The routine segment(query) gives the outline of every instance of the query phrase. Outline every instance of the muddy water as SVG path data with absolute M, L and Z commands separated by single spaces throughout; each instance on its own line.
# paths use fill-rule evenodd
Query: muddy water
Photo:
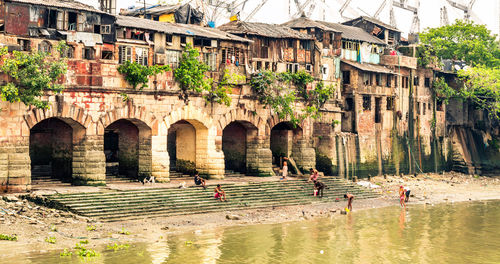
M 169 236 L 160 241 L 148 244 L 144 243 L 131 245 L 129 249 L 115 252 L 102 249 L 99 257 L 85 260 L 77 257 L 61 258 L 57 252 L 0 258 L 0 263 L 114 263 L 122 264 L 129 263 L 361 263 L 500 263 L 500 201 L 431 205 L 417 205 L 409 207 L 406 211 L 396 207 L 392 207 L 354 212 L 346 216 L 337 215 L 333 217 L 281 224 L 230 227 L 211 231 L 198 231 L 186 234 Z

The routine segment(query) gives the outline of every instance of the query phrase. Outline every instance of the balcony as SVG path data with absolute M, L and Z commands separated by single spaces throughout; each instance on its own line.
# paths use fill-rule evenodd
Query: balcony
M 380 64 L 388 66 L 406 67 L 407 68 L 416 69 L 417 67 L 417 58 L 413 57 L 404 56 L 390 55 L 382 55 L 381 57 Z

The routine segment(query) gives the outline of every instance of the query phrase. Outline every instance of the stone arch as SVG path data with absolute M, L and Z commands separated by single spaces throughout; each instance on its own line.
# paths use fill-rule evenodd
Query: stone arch
M 245 109 L 240 108 L 236 109 L 233 109 L 228 112 L 222 116 L 219 120 L 217 124 L 218 131 L 222 131 L 226 126 L 235 121 L 245 121 L 251 124 L 258 129 L 258 135 L 264 135 L 265 131 L 266 122 L 259 116 L 255 112 Z
M 144 125 L 151 129 L 156 126 L 156 119 L 154 115 L 144 106 L 137 106 L 133 105 L 131 101 L 128 101 L 124 107 L 114 109 L 105 113 L 100 119 L 99 124 L 103 129 L 116 121 L 122 119 L 130 120 L 132 122 L 136 122 L 135 124 L 140 126 Z M 158 135 L 158 129 L 152 129 L 151 131 L 152 135 Z
M 152 168 L 152 129 L 143 121 L 133 118 L 121 118 L 104 127 L 104 152 L 106 156 L 107 168 L 109 173 L 123 175 L 130 178 L 142 180 L 143 178 L 151 176 Z M 116 166 L 116 170 L 112 168 Z
M 204 113 L 190 103 L 171 112 L 168 116 L 164 118 L 165 127 L 167 129 L 177 122 L 183 120 L 190 124 L 195 128 L 196 138 L 196 155 L 195 162 L 197 171 L 201 174 L 207 175 L 213 178 L 222 178 L 224 173 L 224 161 L 222 152 L 216 150 L 215 143 L 217 132 L 217 128 L 212 119 L 208 114 Z
M 90 117 L 85 109 L 75 105 L 69 104 L 63 101 L 62 96 L 55 96 L 55 101 L 50 108 L 46 109 L 41 109 L 32 107 L 24 117 L 24 118 L 29 129 L 30 129 L 42 120 L 50 118 L 57 118 L 69 120 L 72 120 L 87 129 L 92 121 L 91 115 Z
M 29 151 L 31 170 L 31 176 L 32 180 L 44 179 L 49 177 L 68 182 L 73 182 L 78 174 L 78 169 L 82 164 L 81 155 L 82 157 L 82 149 L 78 147 L 85 141 L 86 128 L 80 123 L 71 118 L 65 117 L 48 117 L 38 121 L 38 122 L 30 127 L 29 134 Z
M 222 148 L 225 160 L 225 169 L 243 173 L 250 173 L 256 165 L 258 159 L 257 156 L 259 146 L 258 135 L 258 128 L 250 122 L 238 120 L 239 121 L 233 121 L 224 128 L 222 134 Z

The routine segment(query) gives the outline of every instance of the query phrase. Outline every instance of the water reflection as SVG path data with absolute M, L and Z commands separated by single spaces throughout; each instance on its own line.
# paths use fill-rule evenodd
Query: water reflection
M 106 252 L 92 263 L 232 263 L 422 263 L 500 263 L 500 220 L 500 201 L 429 206 L 410 206 L 406 210 L 398 207 L 358 211 L 345 215 L 307 221 L 270 225 L 242 226 L 200 231 L 181 235 L 172 235 L 150 244 L 136 244 L 127 251 L 115 252 Z M 79 263 L 78 258 L 63 260 L 56 253 L 26 256 L 17 256 L 16 260 L 26 258 L 21 263 Z M 4 257 L 0 262 L 17 263 Z

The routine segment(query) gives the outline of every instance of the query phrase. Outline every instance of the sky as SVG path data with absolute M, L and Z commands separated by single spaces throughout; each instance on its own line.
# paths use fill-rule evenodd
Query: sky
M 340 22 L 363 15 L 368 15 L 372 16 L 385 0 L 352 0 L 342 17 L 338 11 L 345 0 L 315 0 L 317 6 L 312 10 L 311 19 L 324 20 L 334 22 Z M 293 0 L 268 0 L 262 7 L 249 21 L 280 24 L 290 20 L 296 12 L 296 8 Z M 450 6 L 447 0 L 420 0 L 420 19 L 421 31 L 428 27 L 436 27 L 440 26 L 440 8 L 446 6 L 450 23 L 457 19 L 462 19 L 464 15 L 463 11 L 454 8 Z M 500 26 L 500 0 L 476 0 L 472 10 L 472 20 L 477 23 L 484 24 L 495 34 L 499 34 Z M 397 27 L 404 32 L 403 36 L 409 33 L 413 18 L 413 13 L 409 11 L 403 10 L 395 7 L 394 10 Z M 243 11 L 240 12 L 242 20 L 246 18 L 250 12 L 262 2 L 262 0 L 248 0 Z M 142 6 L 142 0 L 117 0 L 117 5 L 119 9 L 134 6 Z M 379 19 L 384 22 L 389 23 L 389 8 L 387 5 L 380 14 Z M 202 0 L 162 0 L 168 3 L 188 2 L 201 4 Z M 229 22 L 227 14 L 221 14 L 216 21 L 217 25 Z M 79 0 L 97 6 L 98 0 Z M 408 0 L 408 4 L 413 6 L 417 5 L 418 0 Z M 452 0 L 461 4 L 466 4 L 471 0 Z M 150 4 L 157 4 L 159 0 L 145 0 Z M 307 0 L 299 0 L 301 4 Z M 226 2 L 232 2 L 233 0 L 226 0 Z M 243 2 L 243 0 L 236 0 L 238 2 Z M 211 11 L 207 12 L 210 17 Z

